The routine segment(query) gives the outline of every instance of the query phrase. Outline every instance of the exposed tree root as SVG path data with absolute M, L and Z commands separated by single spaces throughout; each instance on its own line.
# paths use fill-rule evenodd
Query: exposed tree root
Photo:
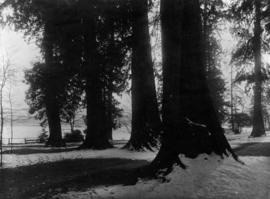
M 85 142 L 77 148 L 78 150 L 85 149 L 92 149 L 101 150 L 115 147 L 108 141 L 99 141 L 97 140 L 96 142 L 92 141 L 93 142 Z
M 66 147 L 66 142 L 65 144 L 64 140 L 54 141 L 49 141 L 51 140 L 47 141 L 45 144 L 45 147 Z
M 125 149 L 132 151 L 145 151 L 149 150 L 150 151 L 154 151 L 159 147 L 160 143 L 158 136 L 159 136 L 160 128 L 155 128 L 157 133 L 154 133 L 153 130 L 148 129 L 150 128 L 144 128 L 146 129 L 142 130 L 138 133 L 137 131 L 131 135 L 131 137 L 127 144 L 122 148 Z
M 156 140 L 152 141 L 154 142 L 150 142 L 144 141 L 146 142 L 141 142 L 141 143 L 135 140 L 136 141 L 130 140 L 129 141 L 125 146 L 121 147 L 124 149 L 126 149 L 132 151 L 143 151 L 141 152 L 149 150 L 150 151 L 155 151 L 158 147 L 158 143 L 157 145 L 158 141 Z
M 183 154 L 187 157 L 191 158 L 195 158 L 199 155 L 204 153 L 209 154 L 214 153 L 218 155 L 222 158 L 227 157 L 231 155 L 238 162 L 243 164 L 243 162 L 239 160 L 237 155 L 234 152 L 230 146 L 226 138 L 222 132 L 213 134 L 209 132 L 207 127 L 193 123 L 187 122 L 181 131 L 186 131 L 179 136 L 168 136 L 164 137 L 162 145 L 160 151 L 150 165 L 139 172 L 140 177 L 149 178 L 155 178 L 159 176 L 165 176 L 170 173 L 173 169 L 174 165 L 177 165 L 184 169 L 188 168 L 181 160 L 179 157 L 179 154 Z

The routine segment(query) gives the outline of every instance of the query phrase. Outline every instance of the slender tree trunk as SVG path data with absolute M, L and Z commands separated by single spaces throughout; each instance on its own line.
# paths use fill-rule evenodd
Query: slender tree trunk
M 69 122 L 70 126 L 71 132 L 74 132 L 74 127 L 75 123 L 74 118 L 75 117 L 71 118 Z
M 204 56 L 202 40 L 200 9 L 198 0 L 184 0 L 180 1 L 170 0 L 161 0 L 161 8 L 162 42 L 164 84 L 163 109 L 164 133 L 162 140 L 162 145 L 158 154 L 150 166 L 150 171 L 155 172 L 160 169 L 167 168 L 167 172 L 170 172 L 174 163 L 184 166 L 178 156 L 181 153 L 189 157 L 194 158 L 201 153 L 205 153 L 209 154 L 213 152 L 221 156 L 228 155 L 227 151 L 231 153 L 236 160 L 237 158 L 224 135 L 215 109 L 212 102 L 207 84 L 204 65 Z
M 12 100 L 11 91 L 11 87 L 10 85 L 9 97 L 10 111 L 10 123 L 11 137 L 11 153 L 13 150 L 13 109 Z
M 103 149 L 113 147 L 109 142 L 108 137 L 106 131 L 106 125 L 104 125 L 105 119 L 105 106 L 104 102 L 102 98 L 102 83 L 100 79 L 100 68 L 94 59 L 96 58 L 97 54 L 97 50 L 96 37 L 94 16 L 89 14 L 87 10 L 83 10 L 89 3 L 86 1 L 81 1 L 81 6 L 82 12 L 86 12 L 84 14 L 83 24 L 85 32 L 84 31 L 85 44 L 84 48 L 85 54 L 85 59 L 86 81 L 86 92 L 87 114 L 87 129 L 86 138 L 84 142 L 79 148 L 84 148 Z
M 231 128 L 232 132 L 236 134 L 240 134 L 240 131 L 238 125 L 236 125 L 235 118 L 236 110 L 236 106 L 234 105 L 233 90 L 233 67 L 231 64 Z
M 3 86 L 0 91 L 0 109 L 1 119 L 0 134 L 1 134 L 0 137 L 1 141 L 0 139 L 1 142 L 0 144 L 1 146 L 0 161 L 0 165 L 2 168 L 3 162 L 3 128 L 4 124 L 3 109 Z M 2 83 L 3 85 L 3 82 Z
M 262 113 L 262 103 L 261 105 L 262 97 L 262 90 L 261 69 L 261 36 L 263 29 L 262 31 L 261 22 L 261 1 L 259 0 L 255 0 L 255 12 L 254 33 L 254 49 L 255 69 L 255 75 L 254 96 L 254 101 L 253 122 L 253 128 L 251 133 L 251 137 L 258 137 L 264 135 L 265 135 L 265 131 Z
M 111 63 L 110 69 L 104 70 L 107 71 L 108 78 L 106 78 L 105 98 L 106 110 L 106 115 L 107 135 L 108 139 L 112 141 L 113 139 L 113 124 L 114 120 L 113 115 L 113 109 L 115 105 L 113 103 L 113 88 L 114 86 L 112 76 L 114 75 L 113 72 L 115 66 L 113 66 L 114 64 L 114 60 L 113 53 L 116 49 L 115 42 L 115 30 L 114 23 L 113 19 L 109 19 L 108 23 L 110 28 L 109 43 L 110 41 L 109 47 L 108 47 L 111 52 L 110 65 Z
M 49 137 L 46 146 L 51 146 L 60 147 L 64 145 L 62 138 L 61 124 L 59 112 L 59 106 L 57 98 L 57 89 L 56 91 L 57 80 L 56 75 L 53 75 L 48 72 L 48 82 L 46 86 L 45 100 L 46 112 L 48 121 L 49 131 Z M 54 63 L 53 59 L 53 47 L 50 38 L 50 26 L 48 21 L 45 25 L 44 34 L 44 40 L 43 42 L 45 62 L 48 71 L 55 67 L 53 64 Z
M 266 122 L 267 124 L 267 128 L 269 131 L 270 127 L 270 121 L 269 114 L 267 114 Z
M 131 137 L 128 144 L 124 147 L 133 150 L 138 150 L 151 149 L 157 146 L 158 142 L 157 140 L 160 134 L 161 121 L 159 116 L 155 84 L 153 68 L 153 64 L 151 56 L 151 51 L 150 38 L 148 24 L 148 9 L 147 0 L 142 0 L 138 1 L 134 0 L 132 1 L 133 17 L 132 21 L 133 35 L 132 60 L 132 126 Z
M 231 68 L 231 118 L 232 132 L 235 132 L 234 117 L 234 113 L 233 108 L 234 110 L 233 97 L 233 85 L 232 72 L 233 74 L 232 65 Z
M 231 83 L 230 81 L 231 86 L 231 94 L 230 92 L 231 96 L 231 129 L 234 133 L 235 132 L 235 128 L 234 115 L 234 104 L 233 99 L 234 101 L 233 96 L 233 67 L 231 64 L 231 75 L 230 73 L 231 77 Z

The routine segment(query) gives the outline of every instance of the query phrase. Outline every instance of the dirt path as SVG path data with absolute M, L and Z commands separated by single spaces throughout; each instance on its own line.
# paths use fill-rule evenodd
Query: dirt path
M 64 192 L 74 190 L 83 190 L 92 186 L 105 185 L 124 184 L 131 183 L 135 176 L 135 169 L 145 165 L 149 162 L 136 160 L 138 161 L 123 159 L 79 159 L 75 160 L 66 160 L 62 161 L 15 168 L 9 169 L 4 169 L 0 170 L 0 199 L 28 199 L 39 194 L 40 198 L 50 198 L 56 192 Z

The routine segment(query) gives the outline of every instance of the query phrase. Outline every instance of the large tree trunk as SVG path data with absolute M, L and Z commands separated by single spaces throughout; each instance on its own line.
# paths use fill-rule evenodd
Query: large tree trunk
M 253 129 L 251 133 L 251 137 L 258 137 L 264 135 L 265 135 L 265 131 L 262 113 L 261 97 L 262 93 L 262 89 L 261 70 L 261 36 L 262 32 L 261 23 L 261 1 L 259 0 L 255 0 L 255 12 L 254 33 L 254 49 L 255 69 L 255 75 L 254 96 L 254 101 L 253 122 Z
M 150 166 L 152 173 L 160 169 L 167 168 L 168 173 L 172 168 L 173 164 L 176 163 L 184 167 L 179 158 L 179 153 L 185 154 L 188 157 L 194 158 L 201 153 L 205 153 L 209 154 L 213 152 L 221 156 L 228 155 L 227 150 L 237 159 L 225 137 L 210 95 L 205 74 L 204 63 L 204 57 L 202 41 L 201 28 L 200 8 L 198 0 L 185 0 L 181 1 L 169 0 L 161 0 L 161 16 L 162 38 L 163 68 L 163 81 L 164 86 L 163 107 L 164 134 L 162 138 L 162 146 L 157 156 Z
M 128 143 L 125 147 L 131 150 L 137 150 L 152 149 L 152 147 L 156 147 L 158 143 L 158 137 L 160 134 L 160 129 L 161 125 L 158 108 L 154 76 L 153 68 L 153 64 L 151 56 L 151 51 L 150 38 L 148 26 L 148 9 L 147 0 L 142 0 L 138 1 L 134 0 L 132 1 L 133 17 L 132 21 L 133 35 L 132 58 L 132 126 L 131 137 Z
M 53 46 L 51 42 L 50 35 L 50 26 L 48 21 L 45 25 L 44 34 L 44 42 L 43 40 L 44 54 L 45 62 L 48 72 L 47 82 L 46 88 L 45 99 L 46 113 L 48 122 L 49 130 L 49 136 L 48 140 L 46 144 L 47 146 L 51 146 L 60 147 L 64 145 L 62 138 L 61 123 L 59 113 L 59 105 L 57 99 L 57 91 L 56 87 L 57 83 L 56 75 L 51 74 L 50 70 L 54 71 L 53 69 L 54 65 L 53 50 Z
M 61 125 L 60 121 L 59 112 L 59 107 L 56 99 L 53 93 L 48 93 L 47 91 L 46 98 L 46 111 L 49 129 L 49 136 L 46 146 L 49 146 L 60 147 L 65 145 L 62 139 Z
M 83 0 L 79 2 L 81 3 L 80 8 L 82 11 L 84 16 L 83 20 L 85 44 L 84 48 L 85 56 L 85 64 L 84 64 L 86 76 L 86 92 L 87 114 L 87 130 L 85 142 L 79 147 L 82 148 L 105 149 L 113 146 L 109 142 L 106 129 L 106 125 L 103 124 L 106 120 L 105 111 L 105 105 L 104 101 L 102 97 L 102 83 L 100 77 L 100 72 L 101 72 L 95 59 L 97 56 L 97 46 L 96 42 L 95 21 L 93 14 L 89 13 L 87 7 L 89 6 L 89 2 Z
M 112 106 L 113 106 L 112 101 L 113 98 L 112 91 L 108 90 L 107 91 L 105 98 L 106 99 L 107 97 L 106 110 L 106 118 L 107 136 L 108 140 L 112 140 L 113 138 L 112 133 L 113 133 L 112 129 L 113 131 L 113 123 Z
M 112 147 L 112 146 L 109 141 L 108 136 L 107 126 L 103 124 L 106 123 L 106 118 L 104 110 L 105 110 L 104 103 L 102 99 L 102 91 L 98 82 L 99 81 L 98 76 L 93 75 L 89 75 L 87 79 L 86 91 L 87 113 L 87 131 L 86 138 L 83 144 L 80 148 L 84 148 L 103 149 Z

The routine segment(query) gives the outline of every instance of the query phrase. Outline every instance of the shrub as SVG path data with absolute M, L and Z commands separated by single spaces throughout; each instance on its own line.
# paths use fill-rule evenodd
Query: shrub
M 47 131 L 43 131 L 38 137 L 38 138 L 41 144 L 42 143 L 46 143 L 48 139 L 48 136 Z
M 78 130 L 75 130 L 70 133 L 65 134 L 64 138 L 66 142 L 80 142 L 84 140 L 84 136 L 82 135 L 81 131 L 77 129 Z

